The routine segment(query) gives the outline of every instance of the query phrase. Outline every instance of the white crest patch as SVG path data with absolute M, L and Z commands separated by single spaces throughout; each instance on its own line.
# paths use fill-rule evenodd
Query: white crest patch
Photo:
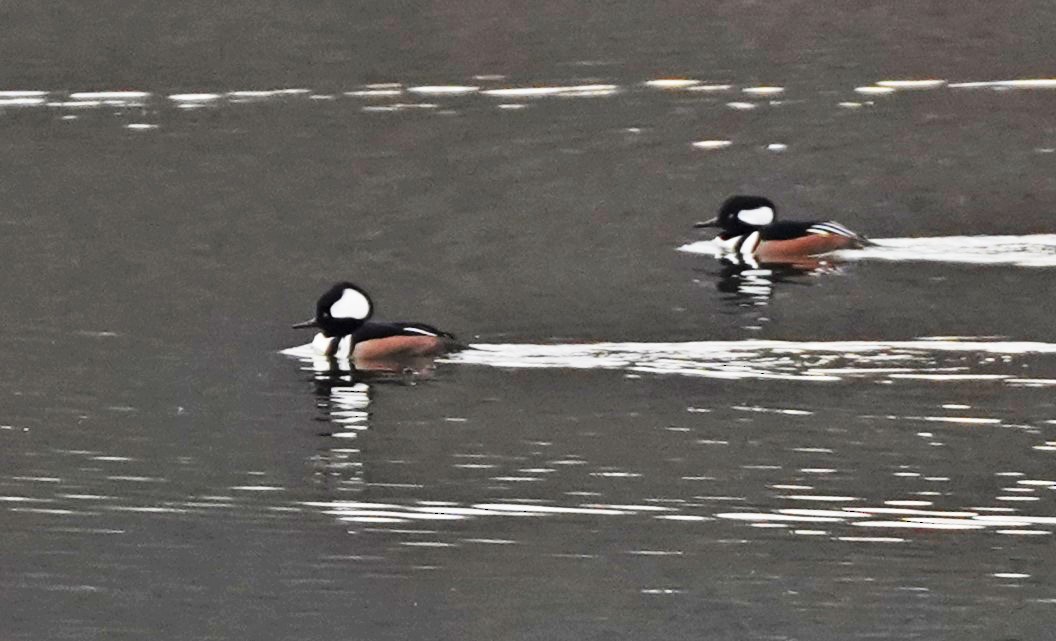
M 364 320 L 370 316 L 371 312 L 371 305 L 369 299 L 362 293 L 355 289 L 347 288 L 343 290 L 342 297 L 330 306 L 330 314 L 333 318 Z
M 751 225 L 761 226 L 770 224 L 774 221 L 775 217 L 773 209 L 767 206 L 762 206 L 758 208 L 742 210 L 737 213 L 737 218 L 742 222 Z

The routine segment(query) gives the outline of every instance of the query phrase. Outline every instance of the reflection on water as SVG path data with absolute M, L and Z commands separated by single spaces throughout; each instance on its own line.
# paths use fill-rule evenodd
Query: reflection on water
M 809 285 L 809 279 L 820 275 L 841 273 L 842 269 L 839 264 L 824 260 L 805 259 L 794 264 L 768 264 L 753 266 L 734 264 L 724 260 L 716 284 L 717 290 L 729 295 L 726 300 L 742 307 L 765 307 L 770 303 L 776 287 Z
M 358 372 L 344 364 L 302 359 L 278 364 L 292 393 L 281 396 L 269 466 L 203 465 L 211 447 L 137 448 L 135 439 L 115 439 L 102 448 L 56 447 L 53 434 L 4 421 L 0 437 L 7 466 L 0 474 L 0 504 L 17 564 L 0 585 L 22 597 L 75 593 L 91 609 L 157 579 L 158 560 L 174 557 L 194 570 L 166 577 L 164 589 L 201 597 L 200 575 L 219 575 L 208 596 L 227 594 L 233 562 L 215 553 L 217 537 L 233 541 L 225 554 L 245 560 L 247 581 L 256 581 L 259 564 L 279 568 L 275 585 L 256 588 L 250 596 L 300 612 L 317 612 L 320 601 L 337 610 L 350 593 L 331 591 L 349 585 L 363 599 L 392 583 L 414 591 L 423 572 L 463 587 L 444 602 L 479 613 L 494 583 L 483 580 L 515 569 L 534 591 L 557 575 L 607 586 L 614 566 L 633 568 L 615 596 L 584 595 L 583 599 L 705 597 L 717 588 L 767 594 L 772 581 L 796 585 L 817 579 L 871 596 L 907 587 L 955 593 L 972 603 L 1001 598 L 1009 584 L 1022 591 L 1017 598 L 1049 599 L 1048 571 L 1028 560 L 1055 533 L 1054 416 L 1048 387 L 1018 386 L 1027 375 L 1040 381 L 1052 370 L 1053 344 L 946 340 L 819 343 L 736 341 L 730 343 L 476 346 L 421 377 L 416 372 Z M 718 379 L 672 376 L 626 363 L 676 357 L 718 368 L 716 353 L 760 371 L 830 376 L 833 380 L 769 378 Z M 229 449 L 262 435 L 243 420 Z M 966 576 L 994 580 L 957 593 Z M 560 364 L 575 355 L 592 365 L 572 370 Z M 466 360 L 482 356 L 498 367 L 479 367 Z M 88 562 L 68 563 L 73 549 Z M 855 589 L 840 582 L 874 580 Z
M 665 93 L 679 93 L 688 96 L 738 91 L 746 97 L 764 99 L 774 105 L 772 98 L 786 94 L 787 87 L 705 83 L 697 79 L 681 78 L 661 78 L 646 80 L 638 84 L 591 83 L 554 85 L 531 83 L 521 86 L 509 86 L 502 75 L 478 75 L 472 79 L 482 84 L 406 84 L 399 82 L 373 83 L 344 91 L 342 95 L 353 98 L 381 99 L 396 98 L 407 94 L 453 98 L 462 98 L 475 95 L 505 99 L 563 97 L 608 97 L 623 92 L 658 90 Z M 334 99 L 334 95 L 315 93 L 309 88 L 280 88 L 276 89 L 241 89 L 222 92 L 184 92 L 165 95 L 141 90 L 98 90 L 69 92 L 26 89 L 0 91 L 0 107 L 32 107 L 43 106 L 64 108 L 145 106 L 154 100 L 168 100 L 182 108 L 213 106 L 223 103 L 238 103 L 300 97 L 317 100 Z M 1044 90 L 1056 88 L 1056 79 L 1025 79 L 955 82 L 937 79 L 880 80 L 870 84 L 846 88 L 846 92 L 874 96 L 886 96 L 900 92 L 949 89 Z
M 452 466 L 525 490 L 497 501 L 483 485 L 473 501 L 417 498 L 377 500 L 342 498 L 341 492 L 364 493 L 369 487 L 362 472 L 370 457 L 354 444 L 370 422 L 371 386 L 399 382 L 392 374 L 370 380 L 347 366 L 308 357 L 305 347 L 290 350 L 312 374 L 321 417 L 335 426 L 319 436 L 329 442 L 312 461 L 334 499 L 305 501 L 298 506 L 318 510 L 342 523 L 380 531 L 428 523 L 431 529 L 413 531 L 430 537 L 406 545 L 451 546 L 442 536 L 443 523 L 512 518 L 635 518 L 688 526 L 726 522 L 754 528 L 780 529 L 793 536 L 863 543 L 903 543 L 928 533 L 975 531 L 1026 537 L 1053 534 L 1056 520 L 1037 504 L 1050 502 L 1056 480 L 1029 477 L 1025 472 L 997 471 L 990 496 L 961 491 L 950 476 L 909 465 L 892 465 L 867 473 L 885 475 L 890 480 L 871 485 L 841 462 L 841 445 L 826 436 L 787 449 L 800 463 L 736 460 L 733 467 L 763 476 L 749 489 L 720 467 L 705 475 L 676 472 L 676 479 L 651 479 L 645 494 L 618 492 L 621 501 L 604 500 L 605 492 L 589 491 L 597 479 L 628 481 L 644 477 L 633 469 L 598 465 L 580 457 L 551 458 L 535 466 L 521 456 L 515 474 L 498 470 L 499 454 L 456 454 Z M 477 345 L 444 359 L 450 366 L 487 365 L 508 369 L 531 368 L 619 369 L 657 374 L 691 374 L 730 379 L 744 378 L 834 382 L 871 379 L 893 385 L 950 384 L 992 382 L 1030 387 L 1043 379 L 1021 378 L 1022 370 L 1047 367 L 1056 345 L 1045 343 L 936 339 L 915 341 L 806 343 L 757 341 L 669 344 L 615 343 L 584 345 Z M 947 402 L 933 414 L 914 414 L 888 402 L 848 408 L 865 431 L 888 423 L 906 429 L 925 449 L 949 447 L 940 429 L 1011 429 L 1041 437 L 1044 423 L 990 412 L 985 406 Z M 785 422 L 779 429 L 792 435 L 810 427 L 831 424 L 834 410 L 811 404 L 811 409 L 721 404 L 712 408 L 687 407 L 681 426 L 667 428 L 673 439 L 691 435 L 701 452 L 732 447 L 730 426 L 744 421 Z M 572 501 L 558 502 L 541 498 L 557 482 Z M 688 488 L 701 483 L 712 486 L 711 492 Z M 1036 440 L 1033 449 L 1056 449 Z M 698 436 L 722 433 L 724 438 Z

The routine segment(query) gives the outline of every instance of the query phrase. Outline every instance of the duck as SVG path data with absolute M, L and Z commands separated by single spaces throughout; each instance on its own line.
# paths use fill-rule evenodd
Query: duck
M 454 335 L 424 323 L 399 321 L 389 322 L 371 320 L 374 308 L 373 301 L 365 290 L 346 280 L 335 284 L 317 300 L 315 316 L 309 320 L 291 325 L 294 329 L 315 328 L 319 330 L 310 345 L 319 355 L 334 359 L 348 359 L 357 362 L 382 362 L 435 357 L 461 348 Z
M 874 244 L 865 237 L 834 221 L 777 221 L 777 206 L 766 197 L 749 195 L 734 195 L 724 202 L 715 218 L 694 224 L 694 228 L 718 227 L 721 231 L 716 240 L 727 254 L 740 259 L 747 263 L 783 263 L 792 262 L 842 249 L 860 249 Z

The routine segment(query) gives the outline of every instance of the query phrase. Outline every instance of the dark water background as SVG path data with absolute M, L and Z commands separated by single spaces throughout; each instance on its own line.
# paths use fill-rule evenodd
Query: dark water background
M 998 266 L 859 262 L 830 274 L 797 277 L 759 300 L 720 291 L 718 263 L 674 250 L 696 237 L 689 228 L 732 192 L 765 192 L 792 217 L 832 217 L 876 237 L 1049 233 L 1056 199 L 1056 89 L 933 89 L 872 96 L 854 90 L 887 79 L 936 78 L 953 83 L 1051 77 L 1056 6 L 1041 2 L 791 2 L 543 3 L 513 6 L 481 2 L 125 3 L 0 3 L 0 90 L 44 90 L 47 102 L 68 103 L 72 92 L 137 90 L 148 97 L 97 106 L 0 106 L 0 639 L 1047 639 L 1056 623 L 1052 473 L 1056 410 L 1049 385 L 1015 386 L 989 380 L 858 379 L 835 382 L 709 379 L 596 370 L 521 370 L 442 363 L 431 377 L 369 382 L 321 380 L 278 351 L 308 338 L 286 327 L 310 314 L 315 297 L 334 280 L 351 279 L 371 290 L 382 316 L 428 321 L 478 343 L 741 340 L 897 340 L 956 334 L 1054 343 L 1051 269 Z M 925 510 L 1021 515 L 1030 524 L 966 529 L 858 527 L 847 521 L 743 520 L 722 515 L 897 505 L 922 500 Z M 503 87 L 614 85 L 606 95 L 513 99 L 484 95 L 346 96 L 372 83 Z M 1052 379 L 1052 355 L 953 358 L 961 372 Z M 671 76 L 733 86 L 722 92 L 660 91 L 642 83 Z M 170 93 L 225 93 L 199 109 L 181 109 Z M 416 505 L 467 510 L 461 519 L 409 517 Z M 310 90 L 237 102 L 226 92 L 289 88 Z M 568 510 L 511 514 L 480 505 L 541 506 Z M 389 506 L 351 517 L 336 500 Z M 742 93 L 760 84 L 786 89 L 774 98 Z M 694 149 L 699 140 L 730 140 L 725 149 Z M 928 422 L 946 415 L 984 422 Z M 349 424 L 341 411 L 368 411 Z

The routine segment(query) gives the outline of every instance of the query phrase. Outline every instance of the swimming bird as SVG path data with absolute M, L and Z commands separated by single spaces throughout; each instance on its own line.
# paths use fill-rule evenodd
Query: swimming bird
M 750 262 L 792 262 L 805 257 L 815 256 L 841 249 L 857 249 L 874 244 L 866 238 L 833 221 L 777 221 L 777 206 L 767 198 L 758 196 L 737 195 L 725 200 L 716 218 L 694 224 L 694 228 L 717 227 L 721 229 L 717 240 L 728 254 Z
M 315 317 L 307 321 L 295 324 L 293 328 L 316 328 L 320 330 L 313 339 L 312 346 L 320 355 L 337 359 L 354 359 L 358 361 L 398 361 L 404 359 L 429 358 L 460 348 L 453 335 L 426 324 L 414 322 L 386 322 L 369 320 L 373 313 L 373 302 L 364 290 L 349 282 L 339 282 L 326 291 L 317 301 Z

